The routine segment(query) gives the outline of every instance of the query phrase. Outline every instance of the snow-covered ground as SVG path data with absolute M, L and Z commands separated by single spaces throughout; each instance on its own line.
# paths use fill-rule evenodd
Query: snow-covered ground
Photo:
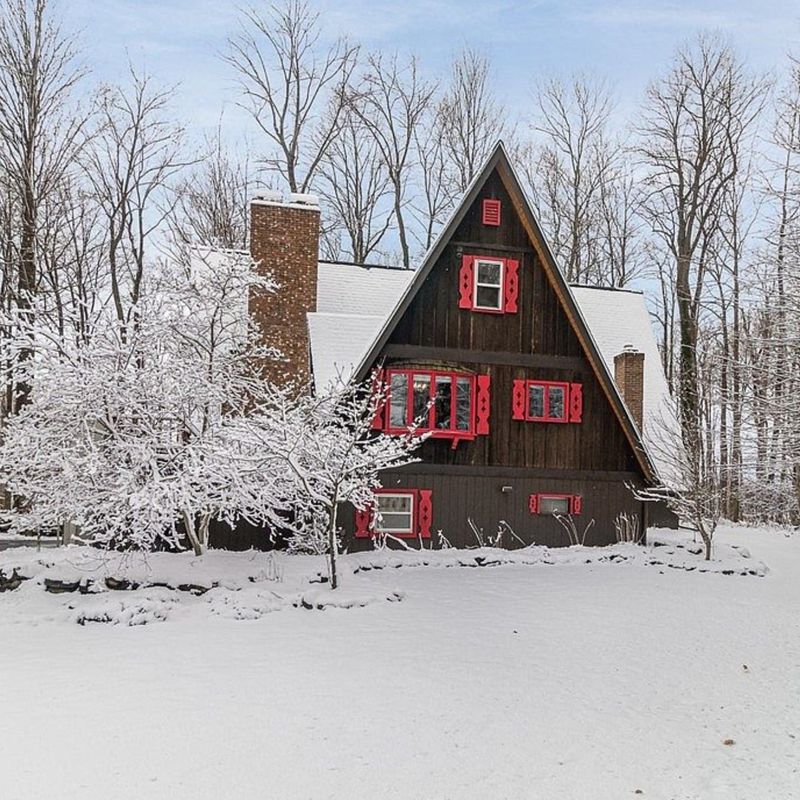
M 710 573 L 687 568 L 705 566 L 672 536 L 665 547 L 546 550 L 348 555 L 341 604 L 360 607 L 305 610 L 331 601 L 323 584 L 309 584 L 323 565 L 313 558 L 215 553 L 198 562 L 190 556 L 153 556 L 146 566 L 134 559 L 110 564 L 81 549 L 0 552 L 0 569 L 8 580 L 14 569 L 31 579 L 0 595 L 0 796 L 4 800 L 75 799 L 360 798 L 624 798 L 780 800 L 800 797 L 800 535 L 726 527 L 719 534 L 719 559 Z M 44 580 L 79 581 L 87 593 L 46 594 Z M 106 573 L 141 586 L 131 591 L 108 591 Z

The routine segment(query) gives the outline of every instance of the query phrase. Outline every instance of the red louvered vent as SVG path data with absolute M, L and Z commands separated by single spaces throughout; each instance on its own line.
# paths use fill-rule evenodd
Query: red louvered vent
M 490 375 L 477 375 L 476 422 L 476 433 L 479 435 L 488 435 L 489 431 L 490 403 Z
M 425 538 L 430 538 L 431 533 L 432 515 L 432 502 L 431 500 L 432 490 L 423 489 L 418 492 L 419 499 L 418 512 L 418 532 L 420 537 Z
M 512 401 L 512 418 L 516 420 L 525 420 L 526 402 L 526 381 L 522 380 L 516 380 L 513 382 Z
M 496 199 L 484 199 L 482 209 L 482 221 L 484 225 L 496 227 L 501 225 L 501 201 Z
M 518 284 L 518 277 L 519 261 L 509 258 L 506 262 L 506 271 L 504 291 L 504 311 L 507 313 L 517 313 Z
M 462 256 L 462 262 L 459 274 L 459 308 L 468 310 L 473 308 L 473 282 L 474 256 Z
M 583 402 L 582 393 L 582 384 L 574 383 L 570 385 L 569 418 L 570 423 L 582 423 Z

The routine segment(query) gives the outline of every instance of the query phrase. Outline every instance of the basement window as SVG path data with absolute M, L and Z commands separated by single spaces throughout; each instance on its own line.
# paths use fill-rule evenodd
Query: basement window
M 376 502 L 375 509 L 375 530 L 380 533 L 387 533 L 399 536 L 412 536 L 416 534 L 414 517 L 415 511 L 415 493 L 383 492 L 375 495 Z
M 503 312 L 503 282 L 504 262 L 500 260 L 475 259 L 474 268 L 474 290 L 473 309 Z

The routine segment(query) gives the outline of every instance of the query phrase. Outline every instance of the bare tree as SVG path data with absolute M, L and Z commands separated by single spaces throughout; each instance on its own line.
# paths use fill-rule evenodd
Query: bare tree
M 425 81 L 419 76 L 417 63 L 413 56 L 406 64 L 400 64 L 396 56 L 386 59 L 378 53 L 368 56 L 366 70 L 358 87 L 348 92 L 350 106 L 375 141 L 382 162 L 388 174 L 393 198 L 393 212 L 396 223 L 403 267 L 410 268 L 410 249 L 406 210 L 407 196 L 415 163 L 415 131 L 432 101 L 436 85 Z
M 207 135 L 196 165 L 176 186 L 176 203 L 168 221 L 173 240 L 182 245 L 202 245 L 231 250 L 248 249 L 249 217 L 248 203 L 254 182 L 251 173 L 248 153 L 243 147 L 240 152 L 234 152 L 224 145 L 221 124 L 212 135 Z
M 276 172 L 287 181 L 291 192 L 305 192 L 309 189 L 324 155 L 339 131 L 345 98 L 342 88 L 348 82 L 356 63 L 357 49 L 340 38 L 324 51 L 319 47 L 320 34 L 319 14 L 312 11 L 304 0 L 286 0 L 280 4 L 271 5 L 265 14 L 253 8 L 243 11 L 239 33 L 229 39 L 229 47 L 225 60 L 238 74 L 240 87 L 244 97 L 243 105 L 270 142 L 274 151 L 263 159 L 267 169 Z
M 5 258 L 4 301 L 15 305 L 24 317 L 32 314 L 32 300 L 40 285 L 39 235 L 42 209 L 47 197 L 56 191 L 72 164 L 81 141 L 85 118 L 72 101 L 74 92 L 85 72 L 78 64 L 75 40 L 63 31 L 59 21 L 52 15 L 49 0 L 8 0 L 0 13 L 0 172 L 10 226 L 5 228 L 3 248 Z M 30 388 L 22 382 L 16 389 L 16 402 L 9 405 L 9 410 L 27 400 Z M 22 351 L 21 359 L 29 358 L 32 351 Z
M 672 256 L 679 323 L 679 399 L 684 441 L 691 457 L 699 457 L 699 401 L 697 363 L 699 318 L 708 263 L 709 248 L 718 228 L 724 193 L 737 174 L 742 143 L 750 133 L 762 102 L 764 82 L 749 75 L 730 46 L 716 36 L 704 35 L 679 50 L 669 74 L 649 86 L 642 122 L 639 127 L 641 156 L 648 170 L 645 208 L 655 233 Z
M 351 109 L 345 113 L 338 135 L 331 144 L 321 162 L 321 193 L 334 219 L 333 231 L 345 233 L 349 258 L 362 265 L 379 246 L 392 221 L 391 205 L 385 208 L 390 196 L 389 175 L 374 138 Z
M 490 64 L 488 59 L 472 48 L 465 48 L 452 63 L 449 83 L 441 100 L 437 120 L 444 138 L 451 167 L 451 175 L 454 185 L 450 190 L 456 195 L 464 192 L 506 128 L 506 112 L 494 97 L 490 84 Z
M 536 94 L 537 111 L 532 128 L 542 139 L 540 147 L 528 150 L 534 161 L 527 168 L 528 182 L 537 208 L 545 223 L 557 259 L 571 282 L 600 282 L 596 263 L 597 239 L 603 234 L 598 213 L 601 189 L 610 177 L 613 154 L 607 131 L 612 105 L 611 93 L 603 82 L 576 75 L 567 83 L 555 78 L 539 83 Z
M 167 113 L 172 94 L 171 90 L 158 88 L 150 76 L 138 73 L 131 67 L 129 86 L 106 86 L 100 90 L 96 103 L 96 127 L 84 157 L 86 174 L 105 219 L 107 229 L 106 250 L 111 295 L 118 321 L 124 327 L 131 322 L 139 298 L 146 265 L 151 254 L 153 236 L 172 213 L 176 199 L 166 191 L 170 183 L 187 164 L 182 155 L 183 129 L 169 119 Z

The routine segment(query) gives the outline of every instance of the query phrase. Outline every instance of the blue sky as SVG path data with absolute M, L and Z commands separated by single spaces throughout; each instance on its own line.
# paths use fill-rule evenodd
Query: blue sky
M 565 0 L 530 0 L 526 2 L 435 0 L 318 0 L 315 5 L 322 12 L 327 38 L 345 34 L 371 49 L 418 53 L 423 69 L 433 77 L 444 74 L 451 56 L 467 43 L 491 56 L 498 93 L 509 108 L 523 116 L 530 103 L 530 87 L 537 76 L 568 73 L 577 70 L 608 78 L 618 97 L 620 118 L 634 114 L 649 79 L 664 70 L 676 45 L 699 29 L 718 29 L 727 34 L 754 68 L 776 72 L 783 66 L 786 52 L 800 52 L 800 4 L 784 0 L 664 2 Z M 228 35 L 236 26 L 238 4 L 219 0 L 59 0 L 69 28 L 79 29 L 95 80 L 115 80 L 125 66 L 127 57 L 163 82 L 180 86 L 175 109 L 192 132 L 215 126 L 223 109 L 226 127 L 233 133 L 245 129 L 244 116 L 235 109 L 235 93 L 230 69 L 219 59 Z

